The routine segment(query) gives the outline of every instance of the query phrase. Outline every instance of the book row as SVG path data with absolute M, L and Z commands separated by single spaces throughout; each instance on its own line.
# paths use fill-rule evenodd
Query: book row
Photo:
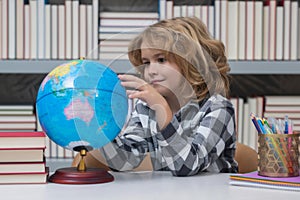
M 91 4 L 82 4 L 77 0 L 72 1 L 68 0 L 64 1 L 63 4 L 51 3 L 41 0 L 31 0 L 27 1 L 19 0 L 2 0 L 0 6 L 0 59 L 77 59 L 80 57 L 84 57 L 97 60 L 98 56 L 97 52 L 98 40 L 98 0 L 93 0 Z
M 16 1 L 3 0 L 0 6 L 0 59 L 76 59 L 83 57 L 90 59 L 126 59 L 126 45 L 123 41 L 128 41 L 138 34 L 143 28 L 156 22 L 161 19 L 185 16 L 194 16 L 200 18 L 207 26 L 209 31 L 214 38 L 222 41 L 226 47 L 228 58 L 232 60 L 300 60 L 300 2 L 293 0 L 278 1 L 274 0 L 262 1 L 230 1 L 226 0 L 194 1 L 188 4 L 178 1 L 159 0 L 157 12 L 125 12 L 120 9 L 118 12 L 99 11 L 99 0 L 92 0 L 90 4 L 77 0 L 66 0 L 61 5 L 42 0 Z M 115 44 L 106 43 L 103 41 L 111 41 Z
M 260 0 L 254 1 L 250 0 L 240 1 L 218 0 L 212 1 L 189 1 L 190 3 L 175 1 L 162 1 L 162 9 L 160 11 L 161 15 L 174 17 L 195 16 L 201 19 L 207 26 L 212 36 L 217 39 L 222 41 L 226 46 L 228 58 L 231 60 L 300 60 L 300 1 L 294 0 L 270 0 L 264 1 Z
M 167 1 L 161 0 L 159 4 L 159 19 L 166 19 L 176 17 L 194 16 L 200 18 L 208 28 L 209 31 L 214 38 L 222 41 L 226 48 L 228 59 L 233 60 L 300 60 L 300 26 L 298 25 L 300 20 L 300 3 L 296 1 L 281 1 L 278 3 L 275 1 L 219 1 L 221 0 L 212 1 L 194 2 L 188 5 L 174 1 Z M 102 12 L 100 15 L 99 38 L 100 42 L 99 55 L 99 59 L 128 59 L 127 55 L 127 43 L 139 33 L 146 26 L 156 22 L 155 17 L 150 13 L 144 13 L 139 16 L 133 16 L 132 13 L 127 13 L 113 12 Z M 134 22 L 141 26 L 133 26 Z

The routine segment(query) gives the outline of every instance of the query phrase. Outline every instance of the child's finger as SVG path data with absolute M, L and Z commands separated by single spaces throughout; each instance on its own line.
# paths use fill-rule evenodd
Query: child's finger
M 128 81 L 126 82 L 121 82 L 121 85 L 127 89 L 129 90 L 132 89 L 136 89 L 141 85 L 136 82 Z
M 118 78 L 122 81 L 137 81 L 141 80 L 141 79 L 133 75 L 130 75 L 124 74 L 122 75 L 118 75 Z
M 137 90 L 126 90 L 126 93 L 128 96 L 132 94 L 137 92 Z
M 148 84 L 144 81 L 137 81 L 139 82 L 135 81 L 131 80 L 132 81 L 122 81 L 121 84 L 122 86 L 128 89 L 142 90 L 143 86 L 147 85 Z

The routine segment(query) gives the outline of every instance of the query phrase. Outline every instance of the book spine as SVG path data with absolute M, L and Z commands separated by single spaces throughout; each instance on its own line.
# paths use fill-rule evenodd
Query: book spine
M 3 47 L 2 42 L 2 28 L 3 30 L 2 25 L 3 22 L 2 17 L 3 19 L 2 12 L 3 12 L 2 8 L 3 6 L 1 1 L 0 6 L 0 59 L 2 59 L 2 45 Z
M 24 1 L 16 1 L 16 59 L 24 59 Z M 1 47 L 1 43 L 0 45 Z
M 299 34 L 297 31 L 298 31 L 299 21 L 297 21 L 298 19 L 298 4 L 297 0 L 292 0 L 291 3 L 291 30 L 291 48 L 290 52 L 291 60 L 297 60 L 297 43 L 296 41 L 298 40 Z
M 268 60 L 269 58 L 269 31 L 270 33 L 269 26 L 269 14 L 270 12 L 269 1 L 264 1 L 263 10 L 263 60 Z
M 173 1 L 166 1 L 166 18 L 169 19 L 173 18 L 174 16 Z
M 86 40 L 87 46 L 87 53 L 86 57 L 89 59 L 92 59 L 93 57 L 93 27 L 91 21 L 92 23 L 92 18 L 93 14 L 92 12 L 93 10 L 92 5 L 88 4 L 87 5 L 86 9 L 86 13 L 87 19 L 86 17 L 87 30 L 86 32 L 87 36 Z
M 92 3 L 93 9 L 92 14 L 93 12 L 92 20 L 93 28 L 92 26 L 93 31 L 92 32 L 92 42 L 93 40 L 92 49 L 92 55 L 91 57 L 96 60 L 98 59 L 98 49 L 99 51 L 98 44 L 99 44 L 98 31 L 99 23 L 98 25 L 99 7 L 99 1 L 97 0 L 93 0 L 93 5 Z
M 276 60 L 282 60 L 283 58 L 283 48 L 284 48 L 283 44 L 284 40 L 283 41 L 284 33 L 283 34 L 284 26 L 284 13 L 283 4 L 283 0 L 277 2 L 276 11 Z
M 86 17 L 87 19 L 86 12 L 86 5 L 82 4 L 80 4 L 79 7 L 79 42 L 79 56 L 82 57 L 86 57 L 86 39 L 87 35 L 86 30 L 87 30 Z
M 290 60 L 290 46 L 291 42 L 290 38 L 291 34 L 290 30 L 291 22 L 291 4 L 290 0 L 284 0 L 284 44 L 283 51 L 284 57 L 283 55 L 284 60 Z
M 37 1 L 35 0 L 29 0 L 30 12 L 30 59 L 37 59 L 37 53 L 38 49 L 37 47 L 38 43 L 37 39 L 38 37 L 37 33 L 38 29 L 37 22 L 38 18 L 37 13 Z
M 210 2 L 210 3 L 208 7 L 208 29 L 211 35 L 215 37 L 215 28 L 214 24 L 215 20 L 215 16 L 214 1 L 212 0 L 208 2 Z
M 8 59 L 15 59 L 16 57 L 16 1 L 12 0 L 14 1 L 9 0 L 11 1 L 8 1 L 8 38 Z
M 255 11 L 254 30 L 254 59 L 257 60 L 262 60 L 263 58 L 263 1 L 261 0 L 259 1 L 255 1 Z
M 241 60 L 245 60 L 246 54 L 245 56 L 246 48 L 246 32 L 245 34 L 246 26 L 246 2 L 244 1 L 239 1 L 238 16 L 239 16 L 238 19 L 238 59 Z
M 73 59 L 79 59 L 79 31 L 80 33 L 79 24 L 79 2 L 78 0 L 74 0 L 70 3 L 72 3 L 72 19 L 71 17 L 72 23 L 72 55 Z
M 44 58 L 47 59 L 51 59 L 51 33 L 52 35 L 51 26 L 51 6 L 50 4 L 46 4 L 45 7 L 45 44 L 44 42 L 45 48 L 45 53 Z
M 245 46 L 246 44 L 245 51 L 245 59 L 248 60 L 253 60 L 254 40 L 254 32 L 255 28 L 254 25 L 255 21 L 255 17 L 256 17 L 254 13 L 255 11 L 254 6 L 254 2 L 251 0 L 247 0 L 246 3 L 246 28 L 245 30 L 246 34 L 245 39 L 246 41 Z
M 298 31 L 298 35 L 297 39 L 298 43 L 297 46 L 298 46 L 297 50 L 298 54 L 298 60 L 300 60 L 300 25 L 298 24 L 297 23 Z M 299 24 L 300 21 L 300 0 L 298 0 L 298 17 L 297 20 Z
M 70 0 L 66 0 L 65 3 L 65 58 L 68 59 L 72 59 L 72 24 L 72 1 Z
M 52 4 L 51 5 L 51 59 L 58 59 L 58 5 Z
M 276 0 L 270 0 L 270 2 L 269 9 L 270 7 L 269 14 L 269 51 L 268 60 L 275 60 L 276 54 L 276 9 L 277 11 L 276 7 L 277 3 Z
M 227 0 L 225 1 L 221 0 L 220 3 L 220 7 L 221 11 L 220 16 L 221 17 L 220 22 L 220 39 L 223 43 L 225 47 L 226 51 L 226 55 L 228 55 L 228 28 L 228 4 Z
M 221 0 L 216 0 L 215 3 L 214 7 L 215 15 L 215 25 L 214 23 L 215 29 L 215 36 L 214 34 L 215 39 L 220 40 L 221 40 L 221 15 L 222 17 L 221 10 L 222 12 L 221 7 Z
M 65 59 L 66 57 L 66 48 L 65 44 L 66 40 L 65 34 L 66 30 L 65 21 L 65 5 L 58 5 L 58 39 L 58 59 Z
M 232 19 L 228 22 L 228 28 L 227 26 L 228 34 L 228 47 L 227 45 L 228 56 L 227 56 L 229 60 L 236 60 L 238 57 L 238 42 L 237 37 L 238 39 L 238 1 L 228 1 L 228 19 Z
M 44 59 L 45 57 L 45 25 L 46 27 L 45 20 L 45 0 L 38 0 L 37 3 L 37 32 L 38 30 L 37 37 L 37 58 L 40 59 Z
M 0 48 L 2 48 L 2 59 L 7 59 L 8 57 L 8 19 L 8 0 L 2 0 L 2 12 L 0 13 L 2 16 L 2 46 Z

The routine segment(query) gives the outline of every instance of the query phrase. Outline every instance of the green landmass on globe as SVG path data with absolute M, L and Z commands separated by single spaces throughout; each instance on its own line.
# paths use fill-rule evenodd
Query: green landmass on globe
M 50 139 L 62 147 L 67 149 L 80 151 L 81 147 L 89 150 L 102 147 L 113 140 L 119 133 L 123 127 L 126 121 L 128 109 L 128 101 L 125 88 L 121 85 L 116 73 L 112 71 L 109 67 L 94 61 L 84 60 L 75 60 L 58 66 L 47 75 L 42 82 L 39 88 L 36 101 L 37 116 L 43 129 Z

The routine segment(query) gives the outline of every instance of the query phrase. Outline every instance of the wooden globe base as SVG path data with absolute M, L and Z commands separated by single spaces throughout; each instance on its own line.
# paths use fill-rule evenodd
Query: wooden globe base
M 64 184 L 94 184 L 105 183 L 110 182 L 114 180 L 114 177 L 104 169 L 98 168 L 88 168 L 84 171 L 80 171 L 75 167 L 70 167 L 68 168 L 62 168 L 57 170 L 54 174 L 49 177 L 48 181 L 50 182 Z
M 85 157 L 87 153 L 87 149 L 85 148 L 81 148 L 80 151 L 81 159 L 77 167 L 62 168 L 57 170 L 54 174 L 49 177 L 48 181 L 50 182 L 64 184 L 93 184 L 112 182 L 115 178 L 104 169 L 100 168 L 87 168 L 84 161 L 84 157 Z

